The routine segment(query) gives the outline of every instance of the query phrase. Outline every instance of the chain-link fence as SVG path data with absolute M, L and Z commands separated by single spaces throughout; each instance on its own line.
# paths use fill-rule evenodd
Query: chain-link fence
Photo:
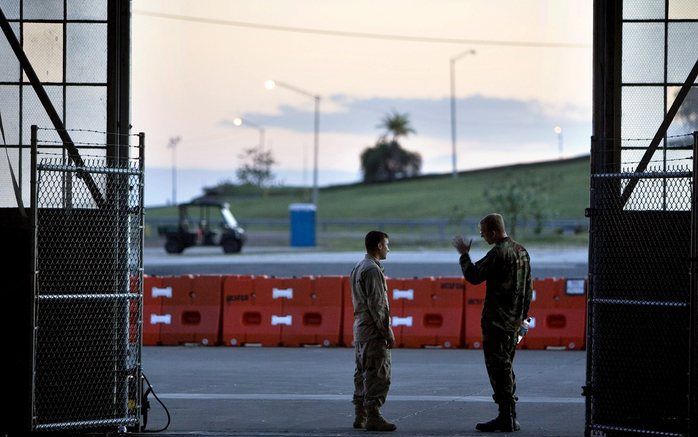
M 34 129 L 32 141 L 32 209 L 34 213 L 34 264 L 35 278 L 33 420 L 34 430 L 97 429 L 114 429 L 119 426 L 135 426 L 139 423 L 141 386 L 142 249 L 143 233 L 143 137 L 132 147 L 130 156 L 115 158 L 101 152 L 91 156 L 82 151 L 83 164 L 78 166 L 61 151 L 50 153 L 51 144 L 43 144 Z M 99 150 L 100 144 L 81 144 Z M 119 141 L 128 145 L 132 135 Z
M 645 171 L 637 171 L 637 161 L 628 160 L 612 166 L 622 171 L 591 174 L 590 240 L 589 335 L 587 385 L 587 421 L 589 429 L 608 435 L 636 434 L 678 436 L 687 435 L 689 424 L 689 343 L 691 279 L 690 275 L 692 230 L 693 162 L 697 146 L 692 135 L 681 135 L 685 143 L 691 142 L 691 153 L 667 158 L 667 150 L 657 152 L 659 159 L 653 160 Z M 621 148 L 619 156 L 628 156 Z
M 589 284 L 586 436 L 647 435 L 678 436 L 698 434 L 695 401 L 698 389 L 698 344 L 696 340 L 696 289 L 697 237 L 695 200 L 696 142 L 694 134 L 698 126 L 698 2 L 682 0 L 625 0 L 594 3 L 594 96 L 592 149 L 591 154 Z

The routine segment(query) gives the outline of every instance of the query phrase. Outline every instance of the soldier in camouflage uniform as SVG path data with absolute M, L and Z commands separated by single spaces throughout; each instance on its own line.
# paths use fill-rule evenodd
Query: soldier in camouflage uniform
M 354 314 L 353 335 L 354 333 L 356 365 L 354 376 L 355 389 L 353 399 L 356 414 L 353 426 L 358 429 L 363 428 L 370 431 L 394 431 L 397 426 L 386 421 L 380 414 L 380 407 L 384 404 L 391 382 L 391 355 L 390 350 L 394 344 L 394 335 L 390 326 L 390 311 L 384 269 L 379 260 L 386 259 L 389 248 L 388 234 L 378 231 L 371 231 L 365 236 L 366 257 L 353 268 L 350 276 Z
M 473 240 L 466 244 L 461 236 L 454 237 L 453 244 L 461 255 L 460 266 L 467 281 L 476 285 L 486 280 L 486 294 L 481 321 L 485 362 L 489 377 L 494 393 L 493 398 L 499 407 L 499 415 L 491 421 L 477 424 L 475 429 L 488 432 L 499 431 L 510 432 L 519 430 L 520 426 L 516 418 L 515 404 L 517 399 L 515 395 L 516 385 L 512 366 L 518 337 L 518 331 L 528 314 L 532 293 L 532 287 L 529 256 L 525 248 L 510 238 L 506 233 L 502 216 L 498 214 L 489 214 L 480 221 L 480 233 L 487 243 L 495 245 L 482 259 L 474 263 L 470 259 L 469 250 Z

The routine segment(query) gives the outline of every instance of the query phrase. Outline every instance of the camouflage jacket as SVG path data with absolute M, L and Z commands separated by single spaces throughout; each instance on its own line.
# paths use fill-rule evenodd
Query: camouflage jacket
M 468 253 L 464 254 L 460 257 L 460 266 L 467 281 L 473 284 L 478 284 L 486 280 L 486 295 L 482 313 L 481 324 L 483 330 L 497 328 L 507 331 L 514 331 L 518 329 L 523 319 L 527 318 L 532 295 L 532 286 L 529 256 L 525 248 L 508 237 L 497 243 L 481 260 L 473 263 Z
M 393 335 L 390 325 L 390 309 L 387 291 L 387 286 L 382 265 L 371 256 L 367 256 L 355 266 L 350 275 L 354 313 L 354 321 L 353 330 L 355 342 L 363 342 L 376 339 L 390 339 Z

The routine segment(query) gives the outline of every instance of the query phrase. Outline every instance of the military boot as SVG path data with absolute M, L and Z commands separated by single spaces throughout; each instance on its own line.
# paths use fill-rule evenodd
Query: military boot
M 513 403 L 505 402 L 499 402 L 499 413 L 497 417 L 487 422 L 479 423 L 476 426 L 476 430 L 484 432 L 493 432 L 497 431 L 506 432 L 511 432 L 516 431 L 514 423 L 513 408 Z
M 512 415 L 513 419 L 513 431 L 519 431 L 521 428 L 519 421 L 517 420 L 516 405 L 515 403 L 512 403 L 511 406 Z
M 365 428 L 367 419 L 366 408 L 362 405 L 355 404 L 355 419 L 353 424 L 353 428 L 358 429 Z
M 378 406 L 373 405 L 373 406 L 366 407 L 368 417 L 366 423 L 365 427 L 366 431 L 396 431 L 396 425 L 385 420 L 380 413 Z

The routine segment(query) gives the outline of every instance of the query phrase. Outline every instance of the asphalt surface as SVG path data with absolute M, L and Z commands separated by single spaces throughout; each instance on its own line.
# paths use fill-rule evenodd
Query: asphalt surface
M 245 274 L 284 277 L 311 275 L 348 275 L 355 263 L 363 257 L 362 252 L 324 252 L 313 250 L 282 247 L 245 248 L 242 254 L 230 255 L 222 254 L 220 248 L 210 247 L 199 247 L 187 249 L 182 255 L 168 255 L 161 247 L 146 247 L 144 255 L 145 274 L 164 276 L 186 274 Z M 461 276 L 457 253 L 453 250 L 423 250 L 419 251 L 392 251 L 385 262 L 386 274 L 391 277 Z M 529 247 L 533 276 L 538 278 L 557 277 L 587 277 L 587 248 Z M 472 258 L 478 259 L 485 255 L 485 248 L 473 248 Z
M 143 369 L 172 416 L 167 435 L 342 436 L 364 435 L 364 431 L 352 430 L 353 350 L 346 348 L 255 348 L 203 347 L 146 347 L 143 351 Z M 473 429 L 477 421 L 488 420 L 496 415 L 481 350 L 418 350 L 399 349 L 393 351 L 393 383 L 382 414 L 397 425 L 399 430 L 391 435 L 428 436 L 483 436 Z M 522 428 L 515 436 L 583 436 L 585 404 L 580 392 L 585 378 L 585 352 L 518 350 L 515 362 L 519 401 L 517 409 Z M 152 407 L 147 430 L 162 427 L 166 420 L 162 409 L 151 396 Z

